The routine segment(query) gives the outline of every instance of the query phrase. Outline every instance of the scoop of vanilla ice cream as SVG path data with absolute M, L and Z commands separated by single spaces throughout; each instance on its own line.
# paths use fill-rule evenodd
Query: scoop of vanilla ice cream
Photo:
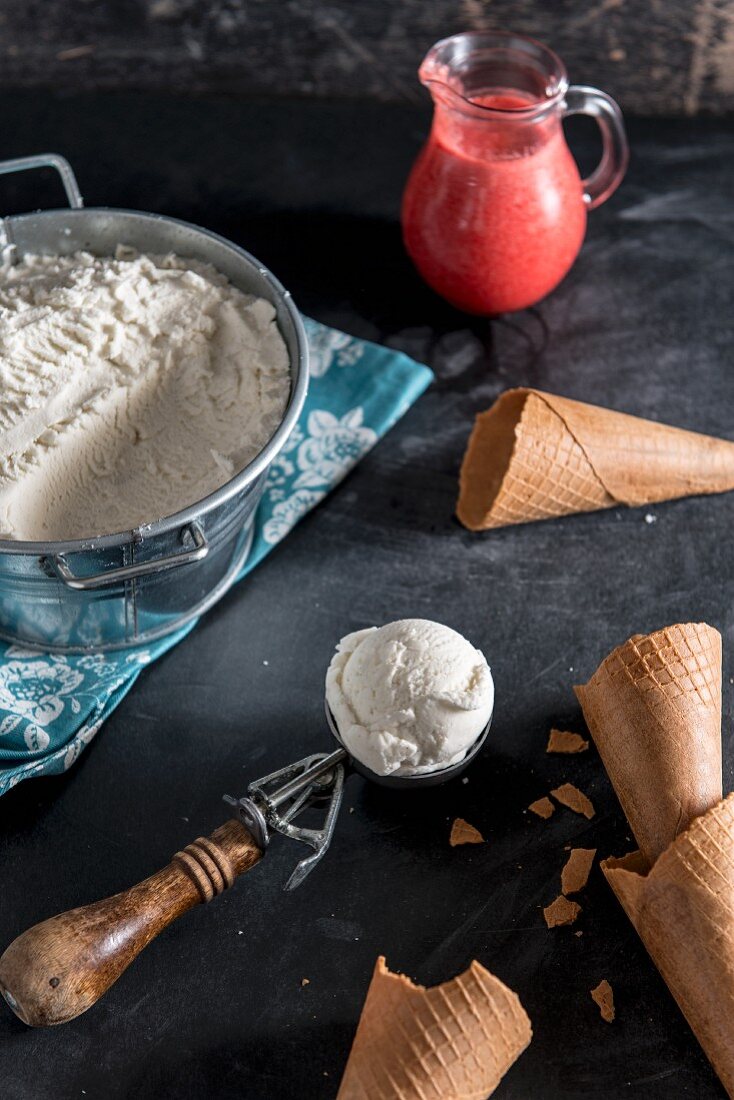
M 416 774 L 450 766 L 462 760 L 491 717 L 494 700 L 494 683 L 485 657 L 457 632 L 441 624 L 423 619 L 406 619 L 348 634 L 339 643 L 326 675 L 326 698 L 345 746 L 352 755 L 378 775 Z

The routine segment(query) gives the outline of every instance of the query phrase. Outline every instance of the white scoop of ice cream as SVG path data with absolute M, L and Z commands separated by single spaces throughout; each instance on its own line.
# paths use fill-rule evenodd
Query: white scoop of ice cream
M 326 675 L 326 699 L 348 752 L 378 775 L 411 774 L 436 770 L 459 763 L 488 722 L 493 711 L 494 687 L 490 669 L 484 656 L 459 633 L 439 623 L 420 619 L 406 619 L 348 634 L 339 643 Z

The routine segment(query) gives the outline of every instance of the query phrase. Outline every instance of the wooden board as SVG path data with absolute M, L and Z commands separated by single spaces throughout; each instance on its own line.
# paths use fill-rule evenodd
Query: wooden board
M 631 5 L 618 0 L 450 0 L 353 0 L 330 3 L 325 0 L 210 3 L 206 0 L 99 0 L 93 3 L 64 0 L 43 4 L 0 0 L 1 44 L 0 87 L 49 86 L 79 89 L 121 87 L 189 91 L 220 91 L 271 96 L 296 95 L 412 102 L 421 96 L 414 74 L 424 53 L 435 40 L 464 29 L 502 28 L 532 35 L 548 43 L 565 59 L 573 82 L 597 85 L 617 97 L 628 112 L 642 114 L 724 113 L 734 108 L 733 0 L 643 0 Z

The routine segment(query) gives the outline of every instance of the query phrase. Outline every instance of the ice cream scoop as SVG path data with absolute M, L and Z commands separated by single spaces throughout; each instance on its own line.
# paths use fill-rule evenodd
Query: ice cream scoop
M 0 957 L 0 995 L 23 1021 L 33 1026 L 46 1026 L 70 1021 L 96 1002 L 156 935 L 195 904 L 210 901 L 258 863 L 266 851 L 272 832 L 305 843 L 312 851 L 298 863 L 286 884 L 286 890 L 298 887 L 330 847 L 349 768 L 386 787 L 414 789 L 440 784 L 460 774 L 480 750 L 490 727 L 493 698 L 492 680 L 485 660 L 460 634 L 424 620 L 405 620 L 374 631 L 363 631 L 345 638 L 378 639 L 365 649 L 345 680 L 351 699 L 360 681 L 367 701 L 374 695 L 375 715 L 391 696 L 403 704 L 399 740 L 413 746 L 411 753 L 398 752 L 402 762 L 390 773 L 374 771 L 348 747 L 327 700 L 326 719 L 338 747 L 331 752 L 314 754 L 249 784 L 244 798 L 224 797 L 233 810 L 232 818 L 207 837 L 200 837 L 177 854 L 167 866 L 139 884 L 112 897 L 47 919 L 22 933 Z M 403 645 L 400 675 L 381 653 L 381 640 L 388 638 L 394 655 Z M 294 823 L 307 808 L 322 808 L 321 827 Z M 379 677 L 391 668 L 394 688 L 386 687 Z M 436 721 L 433 738 L 429 735 L 431 715 Z M 363 680 L 372 667 L 373 681 Z M 342 653 L 356 652 L 349 644 Z M 413 633 L 405 624 L 417 624 Z M 356 675 L 363 664 L 364 677 Z
M 348 634 L 338 644 L 326 675 L 326 698 L 343 743 L 349 753 L 378 776 L 419 774 L 449 767 L 461 761 L 489 721 L 494 706 L 494 685 L 486 658 L 459 633 L 442 624 L 422 619 L 406 619 Z

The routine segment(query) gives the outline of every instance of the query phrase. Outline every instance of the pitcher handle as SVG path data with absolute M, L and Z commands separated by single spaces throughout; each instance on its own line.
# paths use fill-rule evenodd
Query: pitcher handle
M 564 117 L 580 114 L 595 118 L 601 132 L 603 146 L 601 160 L 591 175 L 582 181 L 585 199 L 590 210 L 600 205 L 617 189 L 625 174 L 629 159 L 629 150 L 622 113 L 617 103 L 605 93 L 593 87 L 581 86 L 570 86 L 566 94 L 563 111 Z

